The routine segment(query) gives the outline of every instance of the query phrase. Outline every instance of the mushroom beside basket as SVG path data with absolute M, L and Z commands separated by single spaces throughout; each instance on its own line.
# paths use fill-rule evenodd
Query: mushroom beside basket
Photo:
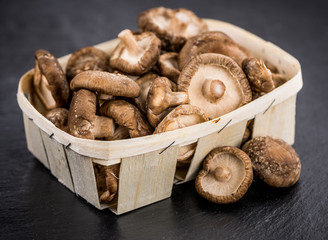
M 51 171 L 54 176 L 69 189 L 99 209 L 109 208 L 118 215 L 169 197 L 170 198 L 174 182 L 185 182 L 195 178 L 206 155 L 213 149 L 220 146 L 240 146 L 248 121 L 254 119 L 252 137 L 261 136 L 271 136 L 282 139 L 288 143 L 293 145 L 295 133 L 295 119 L 296 95 L 302 87 L 302 80 L 300 64 L 296 59 L 278 47 L 234 25 L 216 20 L 204 19 L 209 31 L 221 31 L 230 36 L 233 40 L 255 56 L 271 63 L 277 67 L 280 73 L 284 74 L 289 80 L 281 86 L 235 110 L 213 119 L 191 126 L 157 134 L 123 140 L 103 141 L 78 138 L 68 134 L 49 122 L 45 117 L 41 115 L 38 108 L 40 99 L 34 99 L 34 107 L 29 100 L 33 92 L 32 83 L 35 70 L 30 70 L 21 77 L 18 88 L 17 99 L 23 114 L 27 145 L 30 152 Z M 177 160 L 180 148 L 188 149 L 191 145 L 195 147 L 193 156 L 190 160 L 187 168 L 177 169 Z M 119 181 L 112 191 L 118 191 L 113 200 L 106 203 L 99 201 L 103 197 L 113 198 L 110 191 L 99 194 L 97 185 L 106 186 L 107 182 L 115 179 Z M 116 39 L 94 46 L 110 55 L 120 41 Z M 57 59 L 64 70 L 70 55 Z M 96 175 L 103 171 L 110 177 L 102 180 L 96 179 Z M 105 167 L 96 171 L 97 165 Z

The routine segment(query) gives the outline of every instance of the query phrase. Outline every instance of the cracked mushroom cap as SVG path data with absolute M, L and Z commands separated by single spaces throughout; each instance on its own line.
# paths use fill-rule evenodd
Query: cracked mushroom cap
M 235 147 L 220 147 L 211 151 L 207 156 L 203 163 L 203 170 L 200 171 L 196 179 L 195 184 L 197 192 L 203 197 L 208 200 L 215 203 L 222 204 L 232 203 L 237 201 L 244 196 L 252 182 L 253 178 L 253 173 L 251 160 L 245 152 Z
M 125 75 L 106 72 L 100 71 L 84 71 L 79 74 L 73 78 L 70 84 L 70 88 L 74 91 L 82 88 L 90 90 L 98 93 L 99 94 L 105 94 L 113 96 L 136 97 L 138 97 L 140 93 L 140 88 L 138 84 L 133 80 Z
M 150 32 L 144 32 L 140 34 L 135 35 L 129 30 L 127 29 L 120 32 L 118 36 L 121 41 L 114 50 L 111 56 L 110 61 L 110 66 L 115 69 L 117 69 L 125 73 L 133 75 L 141 75 L 149 71 L 156 63 L 160 54 L 161 43 L 154 33 Z
M 113 100 L 104 103 L 101 107 L 99 111 L 101 115 L 107 116 L 114 119 L 117 124 L 125 127 L 129 129 L 129 133 L 131 138 L 140 137 L 152 134 L 152 130 L 142 114 L 138 109 L 138 108 L 124 100 Z
M 179 77 L 180 73 L 177 62 L 178 58 L 178 53 L 172 52 L 168 52 L 161 55 L 160 56 L 158 60 L 158 66 L 160 74 L 168 78 L 176 83 Z
M 69 59 L 67 63 L 66 70 L 67 79 L 70 81 L 72 79 L 78 74 L 81 72 L 89 70 L 106 71 L 110 70 L 109 69 L 109 57 L 106 53 L 101 50 L 94 47 L 89 46 L 80 49 L 74 52 Z
M 195 106 L 184 104 L 186 105 L 181 105 L 175 108 L 169 113 L 165 117 L 157 126 L 154 132 L 154 134 L 166 132 L 190 126 L 208 121 L 208 117 L 206 115 L 201 109 Z M 179 149 L 178 158 L 178 163 L 190 163 L 191 158 L 195 152 L 196 144 L 193 143 L 188 145 L 184 146 Z
M 179 54 L 178 61 L 178 66 L 181 71 L 185 65 L 194 57 L 200 54 L 207 53 L 215 53 L 222 54 L 228 56 L 237 62 L 240 67 L 244 59 L 250 56 L 246 49 L 240 46 L 232 40 L 229 36 L 222 32 L 218 31 L 212 31 L 208 32 L 205 32 L 187 40 L 186 44 L 184 45 Z
M 186 41 L 187 39 L 207 30 L 208 28 L 205 22 L 200 19 L 192 12 L 186 9 L 181 8 L 175 10 L 167 8 L 161 7 L 157 7 L 145 11 L 141 13 L 138 17 L 138 27 L 144 31 L 148 31 L 153 32 L 161 39 L 162 43 L 162 48 L 169 51 L 178 52 Z
M 105 138 L 109 137 L 113 135 L 115 130 L 115 127 L 113 119 L 107 117 L 101 116 L 96 116 L 97 102 L 97 94 L 85 89 L 81 89 L 74 93 L 70 106 L 69 111 L 68 120 L 68 124 L 69 134 L 70 134 L 76 137 L 88 139 Z
M 45 107 L 48 110 L 64 106 L 68 102 L 70 94 L 69 84 L 68 83 L 65 75 L 58 61 L 52 54 L 45 50 L 37 50 L 35 53 L 35 64 L 33 85 L 36 93 Z
M 294 148 L 284 141 L 283 140 L 270 137 L 257 137 L 250 140 L 244 144 L 242 148 L 249 156 L 252 161 L 254 170 L 257 176 L 263 181 L 269 185 L 273 187 L 290 187 L 294 185 L 298 180 L 300 176 L 301 170 L 301 163 L 299 158 Z
M 246 75 L 250 83 L 250 85 L 253 91 L 258 92 L 262 92 L 267 93 L 271 91 L 275 88 L 274 82 L 272 78 L 272 74 L 270 70 L 267 68 L 262 59 L 258 60 L 254 57 L 250 57 L 252 58 L 246 58 L 242 63 L 242 68 Z
M 69 112 L 68 109 L 64 108 L 56 108 L 49 111 L 45 114 L 45 117 L 50 121 L 58 128 L 66 132 L 68 132 L 68 116 Z
M 183 91 L 188 93 L 191 105 L 197 106 L 203 110 L 210 119 L 213 119 L 223 115 L 236 109 L 252 100 L 252 93 L 246 76 L 238 64 L 229 57 L 220 54 L 206 53 L 194 57 L 183 69 L 178 80 L 178 91 Z

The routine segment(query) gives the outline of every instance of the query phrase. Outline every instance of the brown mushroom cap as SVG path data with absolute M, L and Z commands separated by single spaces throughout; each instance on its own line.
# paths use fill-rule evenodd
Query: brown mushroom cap
M 165 50 L 177 52 L 179 51 L 187 39 L 207 30 L 207 25 L 192 12 L 186 9 L 181 8 L 173 10 L 168 8 L 161 7 L 157 7 L 145 11 L 141 13 L 138 17 L 138 26 L 144 31 L 149 31 L 153 32 L 160 38 L 162 42 L 162 46 Z
M 94 164 L 94 169 L 96 178 L 96 182 L 98 190 L 99 197 L 101 203 L 109 203 L 113 200 L 117 193 L 118 189 L 119 168 L 119 164 L 108 166 L 103 166 L 98 164 Z
M 97 102 L 97 98 L 96 94 L 88 90 L 84 89 L 79 89 L 73 96 L 70 106 L 68 120 L 68 126 L 70 134 L 76 137 L 84 138 L 88 139 L 103 138 L 109 137 L 113 135 L 115 128 L 113 119 L 101 116 L 96 116 Z
M 254 57 L 249 57 L 251 58 L 246 58 L 242 63 L 242 68 L 246 75 L 250 83 L 250 85 L 253 91 L 267 93 L 273 90 L 275 87 L 272 77 L 271 71 L 266 67 L 262 59 L 258 60 Z
M 69 113 L 68 109 L 64 108 L 56 108 L 49 111 L 45 114 L 45 117 L 50 121 L 58 128 L 66 132 L 68 132 L 68 113 Z
M 257 137 L 245 143 L 242 149 L 248 154 L 251 159 L 253 164 L 253 168 L 255 172 L 259 178 L 269 185 L 273 187 L 290 187 L 294 185 L 298 180 L 300 176 L 301 170 L 301 163 L 299 158 L 295 150 L 288 144 L 284 141 L 280 139 L 276 139 L 271 137 Z
M 100 71 L 84 71 L 79 74 L 73 78 L 70 84 L 71 89 L 75 91 L 82 88 L 90 90 L 99 93 L 115 96 L 134 97 L 138 97 L 140 93 L 140 87 L 135 81 L 124 75 Z
M 161 55 L 160 56 L 158 60 L 158 66 L 160 74 L 168 78 L 176 83 L 179 77 L 180 73 L 177 62 L 178 58 L 178 53 L 172 52 L 168 52 Z
M 203 110 L 210 119 L 218 117 L 234 110 L 252 100 L 252 93 L 247 79 L 244 73 L 237 63 L 230 58 L 224 55 L 211 53 L 206 53 L 194 57 L 183 69 L 178 80 L 178 91 L 183 91 L 188 93 L 191 105 L 197 106 Z
M 113 118 L 118 125 L 123 126 L 129 129 L 129 133 L 131 138 L 139 137 L 149 135 L 153 133 L 151 128 L 137 107 L 123 100 L 113 100 L 104 103 L 100 108 L 99 113 L 103 115 Z
M 69 84 L 68 83 L 65 75 L 58 61 L 52 54 L 45 50 L 37 50 L 35 53 L 35 63 L 34 78 L 33 83 L 35 91 L 44 105 L 46 109 L 50 110 L 51 109 L 64 106 L 67 102 L 69 98 L 70 94 Z
M 160 54 L 161 43 L 154 33 L 150 32 L 144 32 L 138 35 L 133 35 L 130 30 L 126 29 L 121 32 L 118 36 L 121 41 L 114 50 L 111 56 L 110 61 L 110 66 L 115 69 L 117 69 L 125 73 L 133 75 L 141 75 L 149 71 L 155 64 Z
M 217 53 L 225 55 L 230 57 L 234 60 L 241 66 L 243 60 L 250 55 L 247 50 L 240 46 L 232 40 L 229 36 L 222 32 L 218 31 L 213 31 L 209 32 L 205 32 L 187 40 L 186 44 L 184 45 L 179 54 L 178 61 L 178 66 L 181 71 L 185 65 L 194 57 L 200 54 L 207 53 Z
M 74 77 L 81 72 L 89 70 L 106 71 L 110 70 L 109 69 L 109 57 L 106 53 L 101 50 L 94 47 L 89 46 L 80 49 L 74 52 L 69 59 L 67 63 L 66 70 L 66 75 L 68 80 L 70 81 Z
M 195 106 L 189 105 L 180 105 L 172 110 L 171 112 L 167 114 L 163 120 L 158 124 L 154 132 L 154 134 L 171 131 L 182 128 L 208 121 L 208 118 L 204 112 L 199 108 Z M 195 152 L 196 144 L 193 143 L 185 146 L 181 147 L 178 154 L 178 162 L 183 163 L 190 163 L 191 158 Z
M 224 204 L 236 202 L 243 196 L 244 196 L 252 182 L 253 178 L 253 173 L 251 160 L 245 152 L 235 147 L 220 147 L 211 151 L 207 156 L 203 163 L 203 170 L 200 171 L 196 179 L 195 184 L 197 192 L 203 197 L 212 202 L 220 204 Z

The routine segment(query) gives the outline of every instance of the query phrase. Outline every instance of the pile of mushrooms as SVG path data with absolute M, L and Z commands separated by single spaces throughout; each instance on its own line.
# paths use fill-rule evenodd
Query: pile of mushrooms
M 42 114 L 58 128 L 76 137 L 94 140 L 115 140 L 138 137 L 170 131 L 214 119 L 234 110 L 284 83 L 286 79 L 271 64 L 269 69 L 261 59 L 257 59 L 223 32 L 208 30 L 206 23 L 189 10 L 159 7 L 143 11 L 137 18 L 139 31 L 124 30 L 118 34 L 119 42 L 113 52 L 107 53 L 94 47 L 86 47 L 78 50 L 72 54 L 64 71 L 54 56 L 46 50 L 35 51 L 34 91 L 30 101 L 35 105 L 43 104 Z M 182 167 L 189 164 L 195 149 L 195 143 L 181 148 L 178 161 Z M 99 174 L 105 174 L 100 169 Z M 108 202 L 109 197 L 103 202 Z M 112 171 L 109 167 L 106 171 Z

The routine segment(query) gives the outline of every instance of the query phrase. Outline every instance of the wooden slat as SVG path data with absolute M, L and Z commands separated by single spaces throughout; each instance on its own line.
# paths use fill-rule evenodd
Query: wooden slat
M 215 148 L 221 146 L 234 146 L 239 147 L 241 143 L 246 126 L 248 120 L 244 120 L 231 126 L 228 125 L 222 130 L 203 137 L 199 139 L 196 149 L 195 154 L 193 158 L 187 173 L 186 176 L 177 176 L 177 178 L 185 181 L 189 181 L 193 179 L 197 176 L 198 172 L 203 160 L 210 151 Z M 230 123 L 228 121 L 226 124 Z
M 255 117 L 253 132 L 252 137 L 261 136 L 270 136 L 283 139 L 285 141 L 290 144 L 294 144 L 295 132 L 295 125 L 296 103 L 296 94 L 288 99 L 266 110 L 265 112 L 257 114 Z
M 60 182 L 68 188 L 73 192 L 74 192 L 74 188 L 68 163 L 66 157 L 65 151 L 65 147 L 47 134 L 41 130 L 41 134 L 44 146 L 47 153 L 50 171 L 58 180 Z
M 133 157 L 123 158 L 121 162 L 118 198 L 117 214 L 121 214 L 163 199 L 170 197 L 171 195 L 178 151 L 178 146 L 171 146 L 161 153 L 162 150 L 160 150 Z
M 23 119 L 24 123 L 25 133 L 28 151 L 29 150 L 43 165 L 49 169 L 49 164 L 46 152 L 43 143 L 42 138 L 40 132 L 40 130 L 33 121 L 33 119 L 29 119 L 24 113 L 23 115 Z
M 65 148 L 66 154 L 70 169 L 75 191 L 76 194 L 82 197 L 87 201 L 96 207 L 96 208 L 101 209 L 100 205 L 99 200 L 94 171 L 92 159 L 91 158 L 80 155 L 69 148 Z

